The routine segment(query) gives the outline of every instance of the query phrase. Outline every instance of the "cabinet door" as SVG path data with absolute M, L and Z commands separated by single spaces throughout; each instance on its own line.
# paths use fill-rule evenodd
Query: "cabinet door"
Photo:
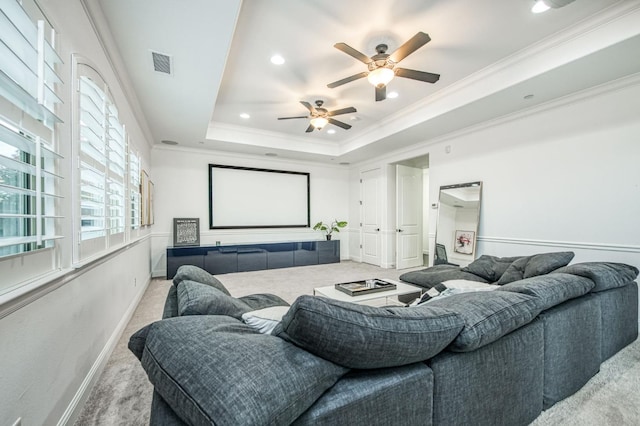
M 209 251 L 205 257 L 204 262 L 204 269 L 211 274 L 220 274 L 238 272 L 238 257 L 236 251 Z
M 340 240 L 331 240 L 329 241 L 318 241 L 318 264 L 336 263 L 340 262 Z

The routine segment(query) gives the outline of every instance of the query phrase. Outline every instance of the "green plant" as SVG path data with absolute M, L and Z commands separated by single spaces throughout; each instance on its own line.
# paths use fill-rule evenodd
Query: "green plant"
M 326 232 L 326 236 L 327 240 L 331 240 L 331 234 L 334 232 L 340 232 L 340 228 L 343 228 L 347 226 L 347 221 L 338 221 L 336 218 L 330 225 L 322 222 L 318 222 L 313 228 L 313 230 Z

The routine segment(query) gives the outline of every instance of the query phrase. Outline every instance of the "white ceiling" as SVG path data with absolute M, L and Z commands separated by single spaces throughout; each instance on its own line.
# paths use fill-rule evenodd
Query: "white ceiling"
M 565 7 L 537 15 L 529 12 L 534 0 L 492 0 L 488 2 L 464 0 L 351 0 L 343 2 L 314 0 L 189 0 L 84 0 L 115 64 L 123 65 L 130 80 L 132 104 L 138 103 L 155 145 L 170 139 L 181 146 L 254 154 L 277 153 L 280 157 L 325 162 L 358 162 L 414 143 L 427 141 L 468 126 L 543 103 L 597 85 L 640 72 L 640 0 L 577 0 Z M 389 83 L 387 91 L 398 91 L 398 98 L 375 103 L 373 87 L 364 78 L 330 90 L 326 84 L 365 70 L 367 66 L 332 46 L 341 41 L 370 56 L 379 42 L 388 44 L 390 53 L 419 31 L 427 32 L 433 40 L 402 61 L 399 66 L 441 74 L 439 82 L 432 84 L 397 77 Z M 357 113 L 334 117 L 353 126 L 349 131 L 329 125 L 320 131 L 306 133 L 307 119 L 276 120 L 280 117 L 307 115 L 307 111 L 298 101 L 312 102 L 322 99 L 329 110 L 355 106 Z M 170 77 L 153 71 L 150 50 L 172 56 L 174 72 Z M 271 65 L 270 57 L 277 52 L 285 58 L 285 65 Z M 248 119 L 240 118 L 241 112 L 252 116 Z

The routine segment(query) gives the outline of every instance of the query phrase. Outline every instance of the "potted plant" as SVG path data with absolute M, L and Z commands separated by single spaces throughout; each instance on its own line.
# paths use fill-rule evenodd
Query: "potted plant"
M 322 222 L 319 222 L 312 228 L 317 231 L 322 231 L 326 232 L 326 239 L 331 241 L 332 233 L 335 232 L 340 232 L 340 228 L 343 228 L 347 226 L 347 221 L 339 221 L 336 219 L 329 225 Z

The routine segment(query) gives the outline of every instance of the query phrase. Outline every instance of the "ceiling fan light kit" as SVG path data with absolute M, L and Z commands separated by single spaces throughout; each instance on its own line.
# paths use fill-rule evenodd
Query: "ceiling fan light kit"
M 354 107 L 350 107 L 329 111 L 321 106 L 325 103 L 321 100 L 315 100 L 316 107 L 314 108 L 310 103 L 303 101 L 299 102 L 308 109 L 311 115 L 309 116 L 281 117 L 277 119 L 280 120 L 306 118 L 310 118 L 310 123 L 305 132 L 309 133 L 316 129 L 320 130 L 328 124 L 332 124 L 338 127 L 340 127 L 346 130 L 350 129 L 352 126 L 332 118 L 333 116 L 358 112 Z
M 367 65 L 368 70 L 334 82 L 327 85 L 331 89 L 361 78 L 367 77 L 368 81 L 375 87 L 375 101 L 381 101 L 386 99 L 386 85 L 396 76 L 425 82 L 434 83 L 439 80 L 440 75 L 432 73 L 396 67 L 397 64 L 409 55 L 426 44 L 431 40 L 428 34 L 423 32 L 419 32 L 402 45 L 391 54 L 386 53 L 388 46 L 385 44 L 379 44 L 376 48 L 376 54 L 369 57 L 350 46 L 344 43 L 336 43 L 334 47 L 360 61 Z
M 557 9 L 565 6 L 571 3 L 576 0 L 536 0 L 531 10 L 534 13 L 541 13 L 553 8 Z

